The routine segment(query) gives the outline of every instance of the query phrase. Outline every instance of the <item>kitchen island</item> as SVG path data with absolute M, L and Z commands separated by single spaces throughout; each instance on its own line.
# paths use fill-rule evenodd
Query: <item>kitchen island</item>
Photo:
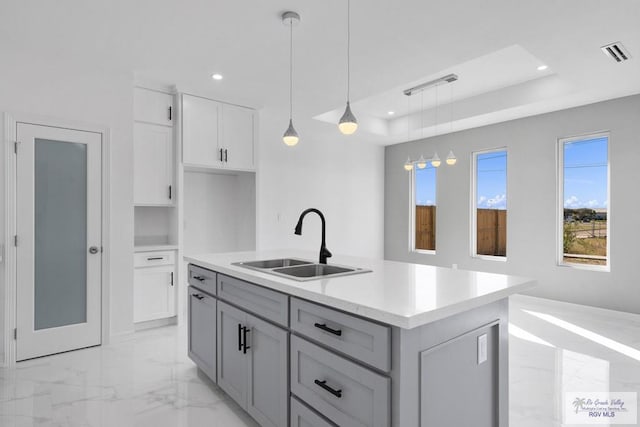
M 534 285 L 534 280 L 519 277 L 389 261 L 337 256 L 328 264 L 353 266 L 369 271 L 356 274 L 301 281 L 236 264 L 240 262 L 294 258 L 317 262 L 315 254 L 288 250 L 198 255 L 184 258 L 189 262 L 189 355 L 203 372 L 263 426 L 305 426 L 484 427 L 508 427 L 508 297 Z

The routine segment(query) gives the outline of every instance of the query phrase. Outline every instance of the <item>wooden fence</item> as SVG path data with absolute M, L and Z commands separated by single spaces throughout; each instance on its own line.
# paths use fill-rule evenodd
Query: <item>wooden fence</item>
M 506 229 L 507 211 L 494 209 L 477 209 L 477 253 L 481 255 L 506 256 Z M 415 248 L 425 250 L 435 250 L 436 210 L 436 206 L 416 206 L 415 217 L 416 222 L 415 231 Z
M 425 250 L 435 250 L 435 238 L 436 216 L 436 206 L 416 206 L 415 217 L 416 222 L 415 231 L 415 248 Z
M 494 209 L 477 209 L 477 255 L 506 256 L 506 235 L 507 211 Z

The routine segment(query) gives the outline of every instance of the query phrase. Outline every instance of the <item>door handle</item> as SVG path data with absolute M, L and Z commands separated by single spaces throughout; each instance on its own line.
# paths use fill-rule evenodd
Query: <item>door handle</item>
M 242 351 L 243 345 L 242 341 L 243 333 L 243 328 L 241 324 L 238 324 L 238 351 Z
M 243 327 L 243 354 L 246 354 L 248 349 L 252 348 L 251 347 L 247 345 L 247 334 L 252 331 L 249 329 L 251 328 Z
M 220 157 L 220 161 L 223 162 L 224 160 L 223 154 L 223 150 L 221 147 L 219 150 Z
M 326 380 L 321 381 L 315 378 L 314 383 L 317 385 L 328 392 L 337 397 L 340 398 L 342 397 L 342 390 L 338 390 L 334 389 L 326 384 Z
M 224 161 L 225 163 L 228 162 L 228 150 L 226 149 L 224 149 Z
M 100 251 L 99 250 L 97 246 L 91 246 L 88 251 L 89 251 L 90 254 L 96 254 Z

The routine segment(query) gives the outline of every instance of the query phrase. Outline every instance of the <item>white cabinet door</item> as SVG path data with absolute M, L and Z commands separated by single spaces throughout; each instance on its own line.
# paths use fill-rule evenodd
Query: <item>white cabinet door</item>
M 173 95 L 168 94 L 152 90 L 141 88 L 134 88 L 134 120 L 144 122 L 168 126 L 173 126 L 174 117 L 173 99 Z
M 159 266 L 161 267 L 138 268 L 134 270 L 134 322 L 139 322 L 171 317 L 176 315 L 175 305 L 174 266 Z
M 183 163 L 188 165 L 192 165 L 208 167 L 222 167 L 219 143 L 219 115 L 220 103 L 207 99 L 184 94 L 182 96 L 182 123 Z
M 134 128 L 134 205 L 173 205 L 173 128 L 143 123 L 135 123 Z
M 250 109 L 226 104 L 222 104 L 222 138 L 221 147 L 226 150 L 224 158 L 226 167 L 233 169 L 239 169 L 254 170 L 254 119 L 255 111 Z

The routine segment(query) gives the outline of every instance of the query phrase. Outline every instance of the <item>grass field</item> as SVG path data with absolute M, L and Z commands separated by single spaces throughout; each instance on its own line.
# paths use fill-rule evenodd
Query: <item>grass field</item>
M 607 225 L 606 221 L 593 221 L 588 223 L 578 222 L 565 222 L 564 227 L 564 252 L 565 254 L 607 257 Z M 564 261 L 569 263 L 595 265 L 606 265 L 606 259 L 597 259 L 570 257 L 565 256 Z

